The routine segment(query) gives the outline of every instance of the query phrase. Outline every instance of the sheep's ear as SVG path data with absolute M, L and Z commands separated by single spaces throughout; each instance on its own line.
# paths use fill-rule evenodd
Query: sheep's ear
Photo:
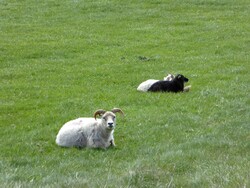
M 114 108 L 110 111 L 114 113 L 120 112 L 118 113 L 121 113 L 124 117 L 124 113 L 121 109 L 117 108 Z
M 96 116 L 98 115 L 101 116 L 102 115 L 107 111 L 100 109 L 98 110 L 94 113 L 94 117 L 96 120 Z

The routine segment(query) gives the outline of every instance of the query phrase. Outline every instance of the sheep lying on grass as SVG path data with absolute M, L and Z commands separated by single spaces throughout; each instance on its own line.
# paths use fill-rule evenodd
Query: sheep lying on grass
M 113 133 L 116 125 L 116 117 L 115 113 L 119 112 L 123 115 L 124 114 L 122 110 L 118 108 L 115 108 L 110 111 L 101 110 L 97 110 L 94 114 L 94 118 L 79 118 L 68 122 L 64 124 L 57 135 L 56 139 L 56 143 L 60 146 L 67 147 L 77 147 L 81 148 L 85 147 L 92 148 L 106 148 L 110 146 L 115 146 Z M 95 119 L 99 115 L 102 117 L 99 119 Z
M 188 78 L 187 78 L 180 74 L 179 74 L 171 81 L 160 81 L 156 82 L 152 85 L 150 87 L 148 90 L 148 91 L 155 92 L 183 92 L 184 90 L 184 83 L 187 82 L 188 82 Z M 188 91 L 189 89 L 191 87 L 188 87 Z
M 150 79 L 148 80 L 147 80 L 143 82 L 139 85 L 137 89 L 138 91 L 147 92 L 148 90 L 151 86 L 152 85 L 160 80 Z M 174 75 L 170 74 L 168 74 L 165 78 L 164 76 L 164 80 L 171 81 L 174 77 Z

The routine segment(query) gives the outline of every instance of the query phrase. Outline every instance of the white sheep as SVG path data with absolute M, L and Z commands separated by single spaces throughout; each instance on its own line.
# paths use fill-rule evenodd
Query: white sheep
M 116 117 L 115 113 L 119 112 L 123 115 L 124 114 L 122 110 L 118 108 L 115 108 L 110 111 L 101 110 L 97 110 L 94 114 L 94 118 L 79 118 L 65 123 L 59 131 L 56 138 L 56 142 L 59 146 L 66 147 L 77 147 L 82 148 L 86 147 L 91 148 L 106 148 L 110 146 L 115 146 L 114 139 L 114 131 L 116 124 Z M 97 114 L 98 115 L 103 116 L 99 119 L 96 119 Z
M 139 85 L 137 89 L 138 91 L 147 92 L 150 87 L 155 83 L 159 81 L 160 80 L 150 79 L 148 80 L 147 80 L 143 82 Z M 165 77 L 164 76 L 164 80 L 170 81 L 173 80 L 174 76 L 175 75 L 169 74 Z

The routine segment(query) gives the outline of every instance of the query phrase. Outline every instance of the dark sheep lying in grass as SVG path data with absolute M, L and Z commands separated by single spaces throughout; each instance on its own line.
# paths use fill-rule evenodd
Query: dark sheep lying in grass
M 148 80 L 147 80 L 143 82 L 139 85 L 137 89 L 138 91 L 147 92 L 150 87 L 150 86 L 159 81 L 160 80 L 150 79 Z M 174 77 L 174 75 L 170 74 L 169 74 L 165 77 L 164 78 L 165 82 L 166 80 L 171 81 Z
M 183 92 L 184 90 L 184 83 L 187 82 L 188 82 L 188 78 L 187 78 L 180 74 L 179 74 L 171 81 L 166 81 L 162 80 L 157 82 L 152 85 L 151 86 L 148 90 L 148 91 L 155 92 Z M 185 90 L 188 89 L 189 91 L 189 88 L 185 88 Z

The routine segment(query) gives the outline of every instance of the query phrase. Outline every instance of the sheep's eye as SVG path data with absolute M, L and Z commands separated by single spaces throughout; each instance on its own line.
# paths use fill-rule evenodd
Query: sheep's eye
M 104 116 L 103 119 L 104 120 L 106 121 L 106 118 Z

